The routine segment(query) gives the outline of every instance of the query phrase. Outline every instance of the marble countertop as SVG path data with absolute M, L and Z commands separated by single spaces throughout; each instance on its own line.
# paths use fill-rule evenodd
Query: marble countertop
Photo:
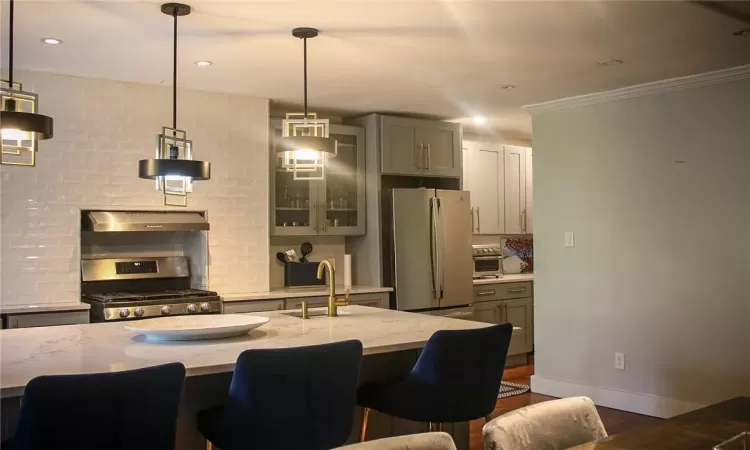
M 227 302 L 240 301 L 273 300 L 317 296 L 328 296 L 328 288 L 324 286 L 312 288 L 289 288 L 275 289 L 267 292 L 224 294 L 220 294 L 222 301 Z M 351 289 L 351 294 L 386 293 L 394 290 L 390 287 L 386 287 L 359 285 L 354 285 Z M 343 285 L 336 285 L 336 295 L 344 295 L 346 290 Z
M 78 302 L 76 303 L 46 304 L 34 305 L 0 305 L 0 314 L 24 314 L 45 313 L 69 311 L 85 311 L 90 310 L 90 304 Z
M 475 285 L 498 284 L 515 282 L 534 281 L 534 273 L 528 274 L 506 274 L 499 278 L 491 278 L 477 279 L 473 280 L 473 284 Z
M 347 306 L 338 309 L 350 314 L 334 318 L 321 316 L 306 320 L 286 315 L 282 310 L 252 314 L 271 318 L 269 323 L 241 337 L 203 341 L 169 342 L 152 342 L 126 328 L 122 322 L 0 330 L 0 397 L 12 397 L 21 395 L 24 387 L 33 378 L 41 375 L 98 373 L 140 368 L 178 361 L 186 366 L 188 376 L 194 376 L 232 371 L 239 353 L 248 349 L 296 347 L 355 339 L 362 341 L 365 355 L 421 348 L 435 331 L 450 329 L 475 329 L 490 326 L 484 323 L 361 306 Z

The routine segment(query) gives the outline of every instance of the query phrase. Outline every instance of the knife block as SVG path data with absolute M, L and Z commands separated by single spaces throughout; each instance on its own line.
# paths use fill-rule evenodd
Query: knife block
M 327 273 L 325 273 L 322 280 L 317 279 L 317 269 L 320 262 L 308 262 L 306 263 L 287 263 L 284 267 L 284 286 L 289 288 L 298 287 L 312 287 L 325 286 L 326 284 Z

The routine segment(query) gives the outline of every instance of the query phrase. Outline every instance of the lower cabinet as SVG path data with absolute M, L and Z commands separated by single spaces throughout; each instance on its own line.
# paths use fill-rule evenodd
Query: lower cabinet
M 490 301 L 483 301 L 475 302 L 473 306 L 474 310 L 474 320 L 487 323 L 499 324 L 504 323 L 509 323 L 521 329 L 514 331 L 510 345 L 508 355 L 513 355 L 532 352 L 533 348 L 533 298 L 519 298 L 515 299 Z
M 308 302 L 308 308 L 318 308 L 327 307 L 328 303 L 328 296 L 317 296 L 313 297 L 299 297 L 275 300 L 256 300 L 223 302 L 223 314 L 235 314 L 259 312 L 279 310 L 286 310 L 301 309 L 303 300 Z M 389 309 L 389 294 L 387 293 L 357 294 L 350 295 L 350 304 L 355 305 Z
M 474 312 L 474 320 L 480 322 L 496 324 L 504 323 L 503 320 L 504 301 L 488 301 L 486 302 L 477 302 L 473 304 Z
M 312 308 L 327 307 L 328 303 L 328 297 L 300 297 L 296 298 L 291 298 L 286 300 L 286 309 L 302 309 L 302 302 L 306 301 L 308 305 L 308 308 Z
M 223 303 L 223 314 L 234 314 L 258 312 L 280 310 L 284 310 L 284 300 L 276 300 L 268 301 L 264 300 L 260 301 L 254 301 L 250 300 L 248 301 L 226 302 Z
M 389 307 L 389 297 L 388 293 L 377 293 L 373 294 L 351 294 L 349 298 L 349 304 L 354 305 L 364 306 L 388 309 Z M 308 301 L 308 308 L 327 307 L 328 303 L 328 296 L 323 297 L 290 298 L 286 300 L 286 309 L 302 309 L 302 301 Z M 338 296 L 339 299 L 344 296 Z
M 375 294 L 366 294 L 350 295 L 350 304 L 355 305 L 372 307 L 385 309 L 389 309 L 389 293 L 377 293 Z
M 22 314 L 8 314 L 3 317 L 3 328 L 17 328 L 40 327 L 63 325 L 84 324 L 89 323 L 90 314 L 88 310 L 72 311 L 44 313 Z

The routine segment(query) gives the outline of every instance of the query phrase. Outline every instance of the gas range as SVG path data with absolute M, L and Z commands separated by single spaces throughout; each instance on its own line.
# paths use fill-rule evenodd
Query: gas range
M 127 320 L 174 315 L 203 314 L 220 314 L 221 307 L 220 298 L 216 292 L 190 288 L 189 266 L 187 257 L 146 257 L 142 258 L 98 259 L 83 260 L 81 264 L 82 272 L 82 301 L 91 304 L 91 322 Z

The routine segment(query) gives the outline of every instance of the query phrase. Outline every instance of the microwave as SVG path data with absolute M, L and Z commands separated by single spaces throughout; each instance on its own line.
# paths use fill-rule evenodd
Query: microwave
M 473 278 L 483 278 L 498 277 L 502 276 L 502 246 L 498 245 L 472 245 L 473 255 Z

